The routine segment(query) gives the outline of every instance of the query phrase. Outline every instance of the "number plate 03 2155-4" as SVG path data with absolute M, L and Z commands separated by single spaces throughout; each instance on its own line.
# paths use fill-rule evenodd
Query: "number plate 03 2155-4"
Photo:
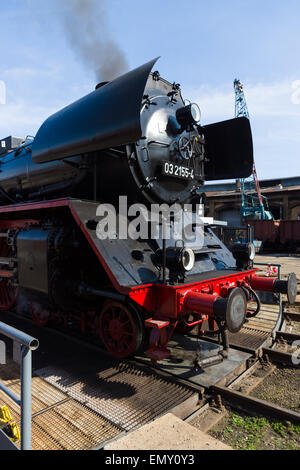
M 184 166 L 169 162 L 163 162 L 162 172 L 164 175 L 185 179 L 194 179 L 194 169 L 190 168 Z

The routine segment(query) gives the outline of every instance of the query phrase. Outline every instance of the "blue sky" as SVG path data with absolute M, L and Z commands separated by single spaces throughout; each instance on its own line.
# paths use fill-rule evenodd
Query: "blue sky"
M 233 80 L 238 77 L 244 84 L 252 125 L 256 165 L 260 179 L 300 175 L 300 68 L 299 52 L 300 48 L 300 0 L 238 0 L 213 0 L 209 2 L 200 0 L 106 0 L 107 10 L 107 29 L 98 35 L 107 34 L 117 42 L 124 53 L 130 70 L 157 56 L 162 56 L 157 66 L 163 77 L 181 84 L 184 97 L 197 102 L 202 110 L 202 124 L 234 118 L 234 103 Z M 42 123 L 49 115 L 92 90 L 96 82 L 94 70 L 79 59 L 68 39 L 60 20 L 62 11 L 69 0 L 1 0 L 1 48 L 0 79 L 6 83 L 6 104 L 0 104 L 0 135 L 34 135 Z M 78 29 L 78 38 L 85 34 L 85 22 Z

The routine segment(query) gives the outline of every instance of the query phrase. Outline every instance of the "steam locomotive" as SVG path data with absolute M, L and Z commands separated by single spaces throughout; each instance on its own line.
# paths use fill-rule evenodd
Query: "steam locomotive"
M 252 135 L 248 119 L 242 118 L 201 126 L 201 111 L 196 104 L 184 101 L 179 84 L 166 81 L 156 72 L 152 72 L 156 59 L 110 82 L 101 83 L 89 94 L 48 118 L 42 125 L 34 139 L 5 138 L 0 143 L 0 310 L 16 308 L 29 312 L 36 323 L 43 326 L 54 320 L 66 326 L 76 322 L 82 331 L 90 331 L 100 338 L 106 349 L 117 358 L 126 358 L 142 350 L 155 362 L 169 356 L 168 342 L 175 331 L 185 334 L 197 325 L 200 335 L 204 328 L 221 335 L 223 348 L 217 356 L 201 362 L 201 368 L 223 360 L 228 354 L 228 331 L 235 333 L 241 329 L 247 318 L 259 312 L 259 302 L 256 291 L 280 292 L 286 294 L 290 303 L 295 301 L 297 287 L 296 277 L 292 272 L 287 281 L 259 277 L 253 266 L 253 246 L 249 243 L 236 245 L 231 253 L 216 236 L 207 221 L 203 223 L 201 243 L 182 238 L 179 243 L 173 238 L 166 239 L 161 235 L 164 224 L 172 225 L 174 219 L 158 221 L 159 237 L 122 237 L 120 224 L 116 224 L 113 237 L 103 237 L 99 231 L 99 204 L 103 203 L 120 215 L 119 196 L 125 197 L 128 204 L 139 203 L 149 209 L 153 204 L 179 205 L 184 212 L 184 204 L 189 203 L 191 215 L 200 206 L 204 181 L 247 177 L 251 174 L 253 163 Z M 258 307 L 252 311 L 249 306 L 254 299 Z M 125 221 L 128 226 L 133 218 L 125 214 Z M 191 223 L 193 232 L 199 229 Z

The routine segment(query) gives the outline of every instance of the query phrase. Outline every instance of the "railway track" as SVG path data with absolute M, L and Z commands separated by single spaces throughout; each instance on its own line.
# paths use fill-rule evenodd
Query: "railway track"
M 225 403 L 232 408 L 297 423 L 300 423 L 300 413 L 280 407 L 275 404 L 249 395 L 254 386 L 243 387 L 243 383 L 249 379 L 258 366 L 264 370 L 259 379 L 254 380 L 256 385 L 271 373 L 277 363 L 295 367 L 300 367 L 292 362 L 292 353 L 286 350 L 296 341 L 300 340 L 300 335 L 292 330 L 293 324 L 299 325 L 300 312 L 295 307 L 291 313 L 284 304 L 284 314 L 283 330 L 275 333 L 273 344 L 270 344 L 270 333 L 257 330 L 257 324 L 252 330 L 247 326 L 241 337 L 246 340 L 246 345 L 231 345 L 238 350 L 245 350 L 251 354 L 244 371 L 233 377 L 223 385 L 218 383 L 207 387 L 138 358 L 124 361 L 111 361 L 106 352 L 96 340 L 92 341 L 80 333 L 56 329 L 52 332 L 54 336 L 58 334 L 64 341 L 71 341 L 79 348 L 86 348 L 95 355 L 100 355 L 108 362 L 99 375 L 99 381 L 91 384 L 85 379 L 88 375 L 81 363 L 81 370 L 75 369 L 71 371 L 49 366 L 34 368 L 34 385 L 39 396 L 38 401 L 49 392 L 41 391 L 46 383 L 54 396 L 59 390 L 59 398 L 38 405 L 33 401 L 35 405 L 33 412 L 33 432 L 37 432 L 38 438 L 34 441 L 37 448 L 48 448 L 55 449 L 74 448 L 76 440 L 80 448 L 100 448 L 106 442 L 134 429 L 171 410 L 184 419 L 200 414 L 212 414 L 212 419 L 205 419 L 207 432 L 221 416 Z M 75 432 L 76 437 L 53 438 L 49 429 L 50 422 L 55 422 L 56 430 L 60 425 L 69 426 L 70 437 Z M 131 404 L 124 395 L 124 389 L 129 385 L 136 390 L 141 387 L 144 400 L 133 393 Z M 13 374 L 7 381 L 8 385 L 17 391 L 20 384 Z M 104 387 L 104 391 L 96 404 L 89 397 L 97 396 L 97 387 Z M 253 346 L 258 337 L 262 338 L 258 349 L 249 347 L 249 334 Z M 92 426 L 102 429 L 97 436 L 90 437 Z M 11 312 L 7 314 L 17 322 L 20 318 Z M 30 319 L 22 319 L 29 326 L 35 326 Z M 74 420 L 73 408 L 80 417 L 79 421 Z M 170 396 L 169 402 L 157 397 Z M 265 329 L 267 316 L 265 312 L 263 321 Z M 45 418 L 45 411 L 50 412 L 49 417 Z M 119 407 L 119 412 L 115 412 L 117 402 Z M 162 387 L 165 387 L 165 394 L 161 394 Z M 274 323 L 274 319 L 269 316 L 269 321 Z M 140 399 L 139 410 L 136 405 Z M 221 413 L 216 413 L 216 407 Z M 67 420 L 62 417 L 68 416 Z
M 251 393 L 271 375 L 276 372 L 277 366 L 281 369 L 289 368 L 298 369 L 300 360 L 299 348 L 300 344 L 300 302 L 291 308 L 287 304 L 283 304 L 283 319 L 282 330 L 276 331 L 274 336 L 275 340 L 271 347 L 262 347 L 259 352 L 259 356 L 252 366 L 248 369 L 236 379 L 227 387 L 216 385 L 211 388 L 211 394 L 210 404 L 203 407 L 187 420 L 192 423 L 201 417 L 202 422 L 201 426 L 197 425 L 202 430 L 207 432 L 213 428 L 227 414 L 228 410 L 234 410 L 241 411 L 247 415 L 257 415 L 289 423 L 300 424 L 300 413 L 291 409 L 284 408 L 270 401 L 251 396 Z M 296 351 L 295 348 L 291 350 L 296 343 Z

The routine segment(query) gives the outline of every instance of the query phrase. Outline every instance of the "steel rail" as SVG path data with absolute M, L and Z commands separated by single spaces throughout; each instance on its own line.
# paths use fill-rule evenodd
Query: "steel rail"
M 297 359 L 294 354 L 276 349 L 267 348 L 263 348 L 263 354 L 269 358 L 272 362 L 276 362 L 285 365 L 290 366 L 294 368 L 300 368 L 300 364 L 299 362 L 295 360 Z
M 295 341 L 300 341 L 300 334 L 292 333 L 281 331 L 277 331 L 276 334 L 276 340 L 283 340 L 289 344 L 293 343 Z
M 290 319 L 288 320 L 299 322 L 300 320 L 300 313 L 288 312 L 284 312 L 284 318 L 286 319 Z
M 215 385 L 212 386 L 212 390 L 215 394 L 219 395 L 230 403 L 234 407 L 251 412 L 256 412 L 279 419 L 282 419 L 292 421 L 298 423 L 300 422 L 300 413 L 281 407 L 277 405 L 261 399 L 246 395 L 240 392 L 235 391 L 221 386 Z

